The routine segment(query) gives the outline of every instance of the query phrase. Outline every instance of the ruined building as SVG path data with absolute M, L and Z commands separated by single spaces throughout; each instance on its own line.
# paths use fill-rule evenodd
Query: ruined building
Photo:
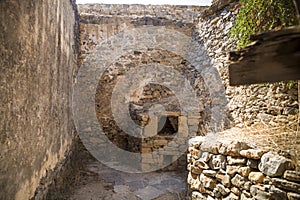
M 66 172 L 76 153 L 79 138 L 94 157 L 108 165 L 127 172 L 140 172 L 182 170 L 187 169 L 189 190 L 187 195 L 193 199 L 249 199 L 253 198 L 300 199 L 299 173 L 295 172 L 296 165 L 288 153 L 277 154 L 269 149 L 261 149 L 246 140 L 234 141 L 235 137 L 225 139 L 221 132 L 227 129 L 249 127 L 255 127 L 263 123 L 273 127 L 287 126 L 293 128 L 298 117 L 298 96 L 296 84 L 289 89 L 285 83 L 263 84 L 233 87 L 229 85 L 228 64 L 228 52 L 236 49 L 236 42 L 231 39 L 229 32 L 235 21 L 240 5 L 236 0 L 224 0 L 214 1 L 212 7 L 187 6 L 105 5 L 76 5 L 74 0 L 16 1 L 0 1 L 0 54 L 0 82 L 1 113 L 0 128 L 0 199 L 7 200 L 42 199 L 47 197 L 48 187 L 59 182 L 57 178 Z M 122 162 L 124 166 L 118 166 Z

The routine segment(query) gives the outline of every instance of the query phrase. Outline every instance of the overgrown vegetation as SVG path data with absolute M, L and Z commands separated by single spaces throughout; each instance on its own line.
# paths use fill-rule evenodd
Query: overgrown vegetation
M 278 30 L 288 26 L 297 25 L 297 19 L 296 10 L 292 0 L 240 0 L 240 2 L 243 6 L 241 7 L 234 26 L 231 30 L 231 35 L 238 40 L 238 47 L 244 47 L 250 43 L 250 35 L 262 32 L 273 30 Z

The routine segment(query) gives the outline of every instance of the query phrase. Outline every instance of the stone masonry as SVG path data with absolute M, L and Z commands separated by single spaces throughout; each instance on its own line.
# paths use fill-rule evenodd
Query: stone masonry
M 203 136 L 210 132 L 218 132 L 232 126 L 242 127 L 264 124 L 270 127 L 286 126 L 294 130 L 299 111 L 297 87 L 295 83 L 289 88 L 286 83 L 262 84 L 234 87 L 229 86 L 228 75 L 228 52 L 236 49 L 236 42 L 230 38 L 230 30 L 233 25 L 240 6 L 237 0 L 215 0 L 210 8 L 193 6 L 111 5 L 79 5 L 80 20 L 77 15 L 77 7 L 74 0 L 32 1 L 0 1 L 0 83 L 1 114 L 0 125 L 0 199 L 44 199 L 50 185 L 68 161 L 73 150 L 75 134 L 74 122 L 84 144 L 96 158 L 110 156 L 108 160 L 113 163 L 119 161 L 132 162 L 136 160 L 142 164 L 130 172 L 145 172 L 164 167 L 168 170 L 187 165 L 185 156 L 180 157 L 189 147 L 188 164 L 189 175 L 188 179 L 192 199 L 299 199 L 299 173 L 294 170 L 296 166 L 287 154 L 279 154 L 266 149 L 257 148 L 237 140 L 209 142 L 204 137 L 197 137 L 191 141 L 189 146 L 187 139 L 199 135 Z M 142 156 L 118 158 L 120 149 L 132 153 L 143 153 Z M 106 145 L 111 143 L 118 148 L 108 150 Z M 103 129 L 105 136 L 100 135 L 99 123 Z M 168 166 L 156 163 L 174 163 Z M 80 35 L 76 34 L 80 28 Z
M 300 173 L 295 171 L 296 163 L 290 159 L 289 154 L 280 154 L 264 148 L 255 146 L 246 142 L 242 142 L 237 139 L 220 139 L 213 142 L 210 139 L 200 136 L 190 139 L 188 158 L 188 168 L 189 174 L 187 179 L 189 186 L 190 196 L 192 200 L 213 199 L 240 199 L 244 200 L 251 199 L 278 199 L 282 200 L 286 199 L 291 200 L 300 198 Z
M 146 154 L 152 153 L 152 155 L 142 155 L 142 170 L 147 171 L 157 162 L 167 163 L 174 162 L 185 167 L 185 157 L 177 162 L 178 155 L 184 153 L 187 146 L 187 138 L 197 135 L 205 135 L 206 131 L 211 115 L 207 110 L 211 110 L 210 92 L 203 77 L 195 68 L 196 54 L 188 55 L 196 20 L 196 15 L 204 7 L 180 6 L 152 6 L 130 5 L 83 5 L 79 6 L 81 31 L 80 40 L 81 44 L 80 61 L 80 71 L 91 70 L 91 66 L 97 66 L 104 72 L 97 77 L 94 72 L 88 75 L 81 75 L 78 84 L 90 84 L 92 89 L 90 95 L 84 89 L 84 94 L 78 96 L 92 96 L 95 87 L 96 93 L 96 105 L 89 107 L 93 110 L 96 106 L 97 118 L 109 140 L 122 149 L 133 152 L 142 152 Z M 137 78 L 142 82 L 137 84 L 144 85 L 140 89 L 136 88 L 132 93 L 126 87 L 120 91 L 126 91 L 130 94 L 128 107 L 131 119 L 142 128 L 138 131 L 145 137 L 140 139 L 129 135 L 124 129 L 120 128 L 123 124 L 128 127 L 128 117 L 123 109 L 124 103 L 113 102 L 114 99 L 121 99 L 126 95 L 113 96 L 120 81 L 128 72 L 141 70 L 143 66 L 150 66 L 158 69 L 155 76 L 165 78 L 167 81 L 170 76 L 175 84 L 165 87 L 159 84 L 147 83 L 147 73 L 140 73 Z M 177 122 L 173 126 L 181 139 L 174 141 L 171 135 L 159 135 L 154 137 L 159 131 L 160 116 L 167 116 L 167 119 L 176 118 Z M 183 79 L 189 81 L 196 95 L 197 101 L 190 101 L 189 105 L 180 106 L 180 100 L 172 87 L 180 87 L 178 91 L 184 91 Z M 149 111 L 157 104 L 164 107 L 166 113 L 156 113 L 149 122 Z M 80 138 L 90 145 L 96 139 L 90 138 Z M 77 110 L 87 110 L 86 104 Z M 117 109 L 118 116 L 114 115 L 113 109 Z M 80 116 L 84 120 L 90 116 Z M 186 107 L 186 111 L 182 112 L 182 107 Z M 172 169 L 176 168 L 177 164 L 173 164 Z M 206 56 L 202 51 L 200 57 Z M 177 70 L 171 73 L 169 69 Z M 121 115 L 119 122 L 116 118 Z M 129 85 L 136 84 L 129 81 Z M 176 73 L 181 74 L 176 78 Z M 96 80 L 92 84 L 91 80 Z M 91 112 L 85 112 L 87 115 Z
M 212 63 L 213 67 L 217 69 L 222 79 L 223 84 L 225 88 L 227 103 L 227 110 L 232 126 L 237 126 L 241 127 L 250 126 L 255 126 L 259 124 L 264 123 L 271 127 L 285 126 L 294 127 L 299 112 L 298 107 L 298 99 L 297 84 L 293 84 L 291 88 L 287 87 L 287 83 L 259 84 L 255 84 L 247 86 L 237 86 L 235 87 L 229 86 L 228 63 L 229 65 L 228 53 L 237 49 L 236 42 L 230 38 L 230 28 L 234 25 L 235 19 L 241 5 L 236 0 L 222 0 L 220 1 L 215 1 L 215 5 L 214 5 L 200 14 L 199 21 L 197 28 L 196 40 L 203 42 L 203 45 Z

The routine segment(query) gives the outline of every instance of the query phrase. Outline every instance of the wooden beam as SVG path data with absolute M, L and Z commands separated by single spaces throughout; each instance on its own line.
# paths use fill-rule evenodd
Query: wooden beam
M 273 82 L 277 82 L 287 80 L 300 80 L 300 26 L 290 28 L 281 30 L 280 31 L 263 33 L 261 34 L 252 36 L 251 38 L 254 42 L 242 50 L 234 52 L 230 52 L 230 60 L 232 61 L 229 67 L 229 73 L 230 85 L 242 85 L 258 83 Z

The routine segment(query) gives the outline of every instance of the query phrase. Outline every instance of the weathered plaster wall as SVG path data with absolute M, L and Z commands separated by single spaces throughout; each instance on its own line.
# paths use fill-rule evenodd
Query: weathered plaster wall
M 124 31 L 144 26 L 158 26 L 179 31 L 187 35 L 191 35 L 194 27 L 194 22 L 197 18 L 197 14 L 205 7 L 189 6 L 165 6 L 143 5 L 120 5 L 98 4 L 88 4 L 86 5 L 79 5 L 80 21 L 80 44 L 81 48 L 80 57 L 80 62 L 98 45 L 112 36 Z
M 42 178 L 55 168 L 59 163 L 63 161 L 70 150 L 74 139 L 74 132 L 70 109 L 72 93 L 73 72 L 76 68 L 75 18 L 76 5 L 74 1 L 49 0 L 45 1 L 5 1 L 0 1 L 0 56 L 0 95 L 1 102 L 0 109 L 1 114 L 0 125 L 0 199 L 18 199 L 22 200 L 32 198 Z
M 293 84 L 292 88 L 288 88 L 287 83 L 259 84 L 255 84 L 248 86 L 243 86 L 233 87 L 229 86 L 228 62 L 228 53 L 237 49 L 236 42 L 231 39 L 229 32 L 234 23 L 240 6 L 236 0 L 219 0 L 209 9 L 202 13 L 197 27 L 198 31 L 195 38 L 202 43 L 211 61 L 211 65 L 218 70 L 223 82 L 226 93 L 228 112 L 233 126 L 251 126 L 263 123 L 276 127 L 284 125 L 291 126 L 295 124 L 298 114 L 298 101 L 297 84 Z

